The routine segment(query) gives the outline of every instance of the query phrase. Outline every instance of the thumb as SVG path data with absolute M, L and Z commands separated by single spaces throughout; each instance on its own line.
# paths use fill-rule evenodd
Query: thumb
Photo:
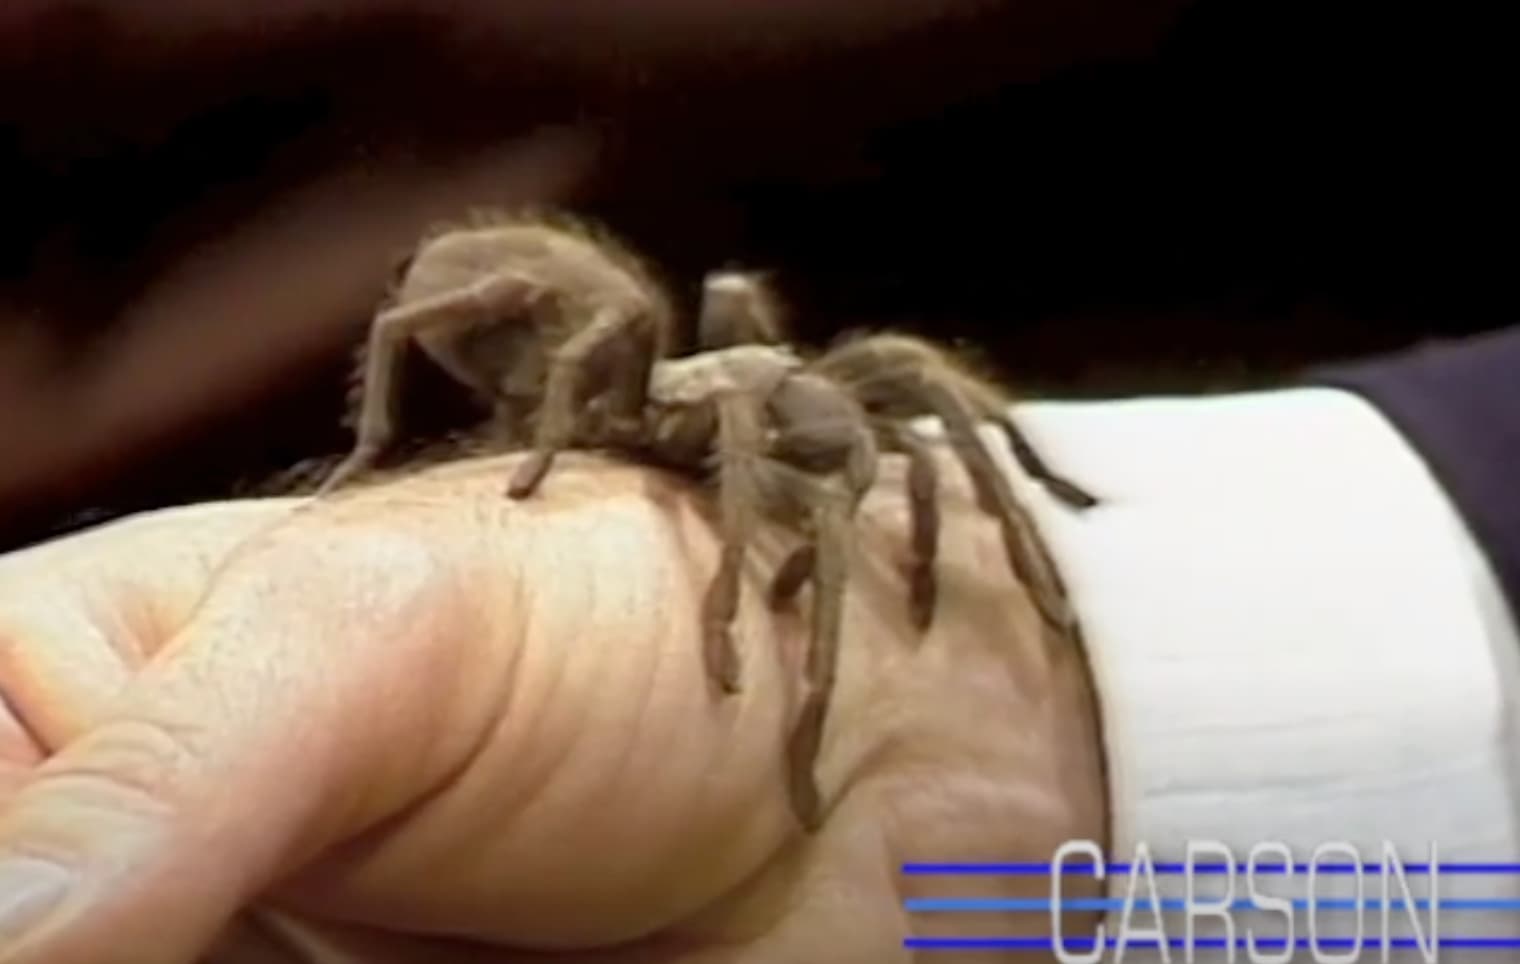
M 437 708 L 454 706 L 467 677 L 446 651 L 450 639 L 471 638 L 451 624 L 444 571 L 422 541 L 356 526 L 304 526 L 276 533 L 231 562 L 189 622 L 92 727 L 41 766 L 0 812 L 0 963 L 77 964 L 100 961 L 164 964 L 195 961 L 237 911 L 284 873 L 331 844 L 392 814 L 467 760 L 474 729 Z M 478 662 L 467 678 L 479 680 Z

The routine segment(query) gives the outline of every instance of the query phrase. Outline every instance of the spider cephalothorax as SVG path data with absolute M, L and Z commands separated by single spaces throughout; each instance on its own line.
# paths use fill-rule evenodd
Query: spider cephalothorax
M 406 266 L 391 302 L 373 319 L 365 352 L 354 450 L 327 478 L 320 491 L 330 491 L 371 467 L 392 436 L 397 374 L 402 352 L 413 341 L 454 379 L 496 407 L 496 429 L 506 444 L 516 444 L 531 432 L 534 453 L 511 483 L 515 493 L 529 493 L 549 470 L 555 451 L 586 441 L 582 404 L 595 398 L 602 429 L 612 436 L 642 422 L 650 366 L 669 350 L 674 314 L 663 289 L 627 249 L 606 233 L 584 222 L 538 213 L 478 216 L 469 224 L 443 229 L 424 239 Z

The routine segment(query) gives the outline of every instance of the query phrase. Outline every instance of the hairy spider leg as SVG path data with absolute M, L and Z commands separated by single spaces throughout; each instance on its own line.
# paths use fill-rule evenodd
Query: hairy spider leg
M 992 422 L 999 428 L 1006 439 L 1013 457 L 1023 471 L 1057 499 L 1069 507 L 1080 510 L 1091 508 L 1098 504 L 1098 499 L 1071 479 L 1059 473 L 1044 460 L 1009 412 L 1011 401 L 993 386 L 960 367 L 956 360 L 935 349 L 930 349 L 942 360 L 930 369 L 940 374 L 939 378 L 954 389 L 979 418 Z
M 922 413 L 912 410 L 914 398 L 902 398 L 896 387 L 910 388 L 915 372 L 932 371 L 937 379 L 951 386 L 977 417 L 995 423 L 1007 439 L 1011 453 L 1023 470 L 1067 506 L 1081 510 L 1096 506 L 1100 501 L 1083 487 L 1052 468 L 1037 451 L 1008 410 L 1009 400 L 994 386 L 966 369 L 960 359 L 920 337 L 898 334 L 856 335 L 831 348 L 819 361 L 820 369 L 853 387 L 896 416 Z
M 614 304 L 599 308 L 592 321 L 553 351 L 534 437 L 534 449 L 516 470 L 508 488 L 509 497 L 520 500 L 533 494 L 551 469 L 557 454 L 573 444 L 580 421 L 583 389 L 589 381 L 597 389 L 606 388 L 611 407 L 609 414 L 624 429 L 631 424 L 643 424 L 650 377 L 657 351 L 658 325 L 651 307 Z
M 954 359 L 923 339 L 896 334 L 859 337 L 830 350 L 816 364 L 818 369 L 848 386 L 869 410 L 880 417 L 904 417 L 924 411 L 940 418 L 950 445 L 972 482 L 978 506 L 998 520 L 1004 545 L 1014 574 L 1028 587 L 1045 622 L 1066 631 L 1073 624 L 1061 580 L 1052 560 L 1037 538 L 1027 512 L 1023 508 L 976 427 L 979 419 L 1006 419 L 997 392 L 964 372 Z
M 718 477 L 722 544 L 718 568 L 703 599 L 702 620 L 705 665 L 709 675 L 725 693 L 732 694 L 740 689 L 740 660 L 731 634 L 740 601 L 742 565 L 755 527 L 757 514 L 765 504 L 765 493 L 757 476 L 766 444 L 759 401 L 740 391 L 727 391 L 714 400 L 718 416 Z
M 698 320 L 698 345 L 700 350 L 707 351 L 728 348 L 744 344 L 776 344 L 784 341 L 785 333 L 779 303 L 759 274 L 731 271 L 714 271 L 705 276 Z
M 802 827 L 809 833 L 817 832 L 826 816 L 815 772 L 836 679 L 843 620 L 851 530 L 851 509 L 847 501 L 828 497 L 812 511 L 814 555 L 813 575 L 812 637 L 805 666 L 806 694 L 799 718 L 787 743 L 790 804 Z
M 928 444 L 911 427 L 879 420 L 878 431 L 883 437 L 884 446 L 907 457 L 906 490 L 910 520 L 909 557 L 907 567 L 910 613 L 913 624 L 920 632 L 927 631 L 932 622 L 937 600 L 937 579 L 935 570 L 941 521 L 938 499 L 939 477 L 933 454 Z
M 998 411 L 993 419 L 1007 439 L 1013 455 L 1023 471 L 1040 484 L 1054 497 L 1071 508 L 1083 510 L 1095 507 L 1100 502 L 1095 496 L 1069 478 L 1057 472 L 1045 461 L 1007 411 Z
M 812 577 L 816 563 L 816 547 L 812 541 L 807 541 L 793 550 L 785 559 L 774 574 L 767 595 L 768 606 L 774 610 L 779 610 L 790 604 L 803 587 Z
M 837 383 L 805 371 L 782 381 L 765 405 L 775 433 L 768 453 L 781 484 L 778 490 L 791 503 L 786 514 L 805 513 L 810 537 L 778 568 L 769 592 L 772 606 L 794 594 L 810 576 L 813 591 L 811 633 L 805 666 L 806 698 L 787 747 L 790 803 L 802 826 L 811 834 L 822 824 L 824 809 L 814 773 L 836 678 L 854 517 L 877 477 L 879 453 L 877 434 L 861 404 Z
M 1064 589 L 1053 563 L 1035 537 L 1032 521 L 1017 500 L 1007 479 L 996 464 L 977 431 L 975 414 L 952 388 L 929 375 L 921 379 L 919 389 L 935 414 L 941 419 L 951 446 L 968 473 L 982 508 L 998 519 L 1006 553 L 1015 574 L 1030 589 L 1031 597 L 1047 623 L 1064 630 L 1072 624 L 1072 617 L 1064 598 Z
M 393 440 L 397 389 L 396 380 L 407 343 L 423 333 L 463 332 L 480 324 L 486 312 L 522 310 L 541 290 L 536 281 L 514 272 L 497 272 L 462 288 L 388 308 L 377 315 L 371 325 L 365 355 L 360 408 L 356 423 L 356 441 L 351 453 L 328 475 L 315 494 L 326 495 L 371 468 L 385 446 Z

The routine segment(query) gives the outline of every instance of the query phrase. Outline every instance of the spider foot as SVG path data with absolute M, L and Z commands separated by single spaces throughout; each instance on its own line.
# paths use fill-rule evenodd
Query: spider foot
M 508 485 L 507 494 L 512 499 L 523 499 L 532 495 L 538 488 L 551 469 L 554 459 L 554 453 L 550 451 L 539 450 L 532 452 L 519 466 Z
M 709 678 L 716 684 L 725 696 L 740 693 L 741 668 L 737 650 L 734 644 L 727 622 L 720 624 L 709 624 L 705 630 L 704 649 L 704 661 Z
M 368 447 L 357 449 L 336 466 L 321 483 L 313 494 L 313 498 L 320 498 L 330 494 L 354 480 L 372 467 L 378 452 Z
M 821 826 L 825 817 L 821 793 L 816 782 L 815 768 L 819 754 L 827 707 L 826 700 L 816 693 L 809 695 L 787 745 L 789 803 L 803 830 L 810 834 L 815 833 Z
M 1069 507 L 1079 510 L 1087 510 L 1100 504 L 1097 498 L 1076 484 L 1059 476 L 1049 475 L 1041 481 L 1050 494 Z

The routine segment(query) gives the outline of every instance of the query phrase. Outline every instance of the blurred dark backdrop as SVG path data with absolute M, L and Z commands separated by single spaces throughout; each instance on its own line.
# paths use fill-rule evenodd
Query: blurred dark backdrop
M 1272 384 L 1307 364 L 1515 322 L 1515 58 L 1501 10 L 1272 0 L 1023 0 L 734 0 L 443 2 L 292 0 L 273 13 L 230 2 L 66 3 L 14 0 L 0 14 L 0 181 L 7 195 L 0 235 L 0 549 L 139 508 L 224 495 L 304 457 L 339 451 L 346 362 L 395 263 L 424 225 L 473 205 L 553 200 L 598 215 L 647 252 L 689 301 L 704 267 L 731 261 L 775 267 L 810 339 L 861 324 L 905 326 L 976 345 L 1012 382 L 1033 392 L 1096 396 Z

